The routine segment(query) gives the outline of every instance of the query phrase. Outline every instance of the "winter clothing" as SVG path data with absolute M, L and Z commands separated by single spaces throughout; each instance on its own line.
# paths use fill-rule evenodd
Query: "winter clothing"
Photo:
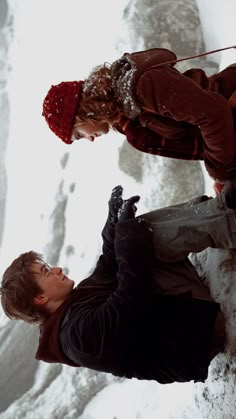
M 234 178 L 231 180 L 226 180 L 224 187 L 224 194 L 226 202 L 228 208 L 235 209 L 236 209 L 236 179 Z
M 173 52 L 162 48 L 156 48 L 130 54 L 126 53 L 111 65 L 112 86 L 114 93 L 114 99 L 122 105 L 124 115 L 115 128 L 126 136 L 129 143 L 140 151 L 167 157 L 190 160 L 204 160 L 209 175 L 215 179 L 222 181 L 233 176 L 236 172 L 236 63 L 216 74 L 208 77 L 202 69 L 192 68 L 182 74 L 174 67 L 176 56 Z M 51 130 L 67 144 L 72 144 L 71 139 L 72 128 L 82 88 L 83 81 L 62 83 L 57 86 L 52 86 L 47 95 L 43 105 L 43 113 Z
M 103 239 L 103 252 L 92 275 L 83 281 L 73 290 L 70 298 L 52 314 L 42 327 L 36 358 L 49 362 L 59 362 L 76 366 L 82 366 L 100 371 L 108 372 L 121 377 L 155 380 L 161 383 L 182 382 L 191 380 L 204 381 L 207 377 L 209 364 L 213 356 L 223 350 L 224 336 L 224 322 L 219 304 L 213 301 L 208 290 L 201 282 L 195 269 L 188 259 L 189 251 L 201 251 L 208 246 L 228 248 L 236 248 L 236 220 L 234 211 L 226 207 L 224 195 L 222 193 L 212 200 L 205 197 L 183 204 L 162 209 L 132 219 L 114 223 L 114 216 L 109 215 L 102 233 Z
M 123 187 L 120 185 L 119 185 L 112 189 L 112 191 L 111 196 L 108 202 L 109 212 L 109 219 L 112 224 L 115 224 L 118 220 L 118 213 L 121 208 L 123 204 L 122 194 L 123 192 Z
M 120 208 L 118 216 L 120 222 L 123 221 L 127 219 L 134 218 L 137 208 L 135 204 L 136 203 L 140 200 L 140 196 L 136 195 L 137 196 L 132 196 L 132 197 L 128 199 L 123 201 L 122 207 Z
M 70 143 L 72 142 L 67 140 L 71 138 L 71 133 L 74 120 L 80 95 L 81 95 L 83 82 L 81 81 L 73 81 L 71 82 L 63 82 L 55 86 L 51 86 L 43 103 L 43 115 L 50 129 L 60 138 L 66 143 Z
M 159 64 L 168 60 L 170 52 L 167 52 L 166 60 L 161 49 L 152 49 L 125 55 L 112 64 L 111 71 L 116 99 L 122 103 L 125 115 L 131 122 L 126 121 L 117 128 L 126 135 L 128 142 L 137 149 L 144 152 L 178 159 L 203 160 L 211 177 L 222 180 L 231 177 L 236 169 L 236 136 L 233 123 L 232 112 L 236 128 L 236 116 L 231 107 L 234 103 L 233 98 L 236 91 L 236 64 L 231 65 L 224 70 L 208 78 L 202 69 L 190 69 L 182 74 L 171 65 Z
M 198 198 L 190 201 L 150 212 L 142 216 L 152 227 L 154 238 L 154 252 L 156 257 L 160 260 L 166 263 L 179 262 L 188 257 L 189 252 L 198 253 L 208 247 L 215 248 L 236 249 L 236 222 L 235 211 L 226 205 L 225 192 L 217 195 L 217 197 L 205 200 L 201 197 L 200 202 Z M 228 181 L 234 186 L 235 179 Z

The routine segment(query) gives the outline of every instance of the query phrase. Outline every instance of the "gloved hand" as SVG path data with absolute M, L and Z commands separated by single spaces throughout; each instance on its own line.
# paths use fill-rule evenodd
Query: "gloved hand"
M 123 191 L 123 187 L 121 185 L 117 185 L 119 186 L 114 187 L 111 194 L 109 201 L 108 200 L 109 214 L 111 223 L 116 223 L 118 220 L 118 212 L 121 207 L 123 203 L 122 195 Z
M 121 222 L 129 219 L 133 219 L 135 216 L 135 215 L 137 208 L 135 205 L 135 203 L 139 201 L 140 197 L 141 196 L 135 195 L 137 196 L 132 196 L 132 197 L 126 200 L 124 200 L 122 205 L 118 213 L 118 221 Z

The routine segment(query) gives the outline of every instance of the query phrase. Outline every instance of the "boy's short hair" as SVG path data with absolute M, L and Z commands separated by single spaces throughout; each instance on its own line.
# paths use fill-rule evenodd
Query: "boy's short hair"
M 33 300 L 41 291 L 35 279 L 35 274 L 32 269 L 32 264 L 37 263 L 44 263 L 42 255 L 34 251 L 30 251 L 22 254 L 14 260 L 6 270 L 3 275 L 0 289 L 1 303 L 6 316 L 12 319 L 18 319 L 23 320 L 29 323 L 41 323 L 45 321 L 48 315 L 44 307 L 35 304 Z

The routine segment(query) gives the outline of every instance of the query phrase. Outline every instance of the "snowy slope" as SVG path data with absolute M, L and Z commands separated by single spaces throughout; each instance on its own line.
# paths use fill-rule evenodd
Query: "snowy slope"
M 98 5 L 91 0 L 84 2 L 70 0 L 66 3 L 58 0 L 24 0 L 24 4 L 16 0 L 11 2 L 15 12 L 14 39 L 10 58 L 13 70 L 9 78 L 9 95 L 11 102 L 11 122 L 7 160 L 9 190 L 4 240 L 1 252 L 2 268 L 21 252 L 32 248 L 45 253 L 51 263 L 60 264 L 79 282 L 92 269 L 100 250 L 100 232 L 106 217 L 107 203 L 111 188 L 117 184 L 123 184 L 127 196 L 138 193 L 142 198 L 139 207 L 139 213 L 183 200 L 204 192 L 204 179 L 200 164 L 186 162 L 182 164 L 166 159 L 157 159 L 153 156 L 136 156 L 137 173 L 130 164 L 130 152 L 117 134 L 110 135 L 92 145 L 85 143 L 75 150 L 62 145 L 48 131 L 42 121 L 40 113 L 42 99 L 49 85 L 64 80 L 82 78 L 92 66 L 106 60 L 111 61 L 124 52 L 157 45 L 172 47 L 173 38 L 181 48 L 177 53 L 182 56 L 205 49 L 195 2 L 173 1 L 155 1 L 145 0 L 112 2 L 107 0 L 100 0 Z M 208 380 L 203 384 L 186 383 L 162 386 L 155 382 L 116 379 L 110 375 L 89 370 L 37 363 L 32 356 L 35 349 L 38 333 L 36 329 L 18 322 L 9 322 L 0 312 L 0 356 L 1 364 L 0 393 L 0 419 L 112 419 L 151 419 L 190 418 L 234 419 L 236 410 L 235 397 L 235 360 L 230 353 L 235 350 L 235 315 L 236 293 L 234 275 L 236 268 L 234 254 L 213 250 L 204 252 L 193 259 L 204 280 L 208 283 L 215 299 L 221 302 L 227 319 L 228 353 L 215 358 L 211 366 Z M 234 0 L 213 0 L 197 0 L 206 44 L 209 49 L 231 43 L 236 31 L 226 25 L 236 11 Z M 232 62 L 235 57 L 222 54 L 216 63 L 220 65 Z M 207 190 L 212 193 L 211 185 L 205 176 Z M 222 25 L 222 41 L 217 30 Z M 91 42 L 90 32 L 96 33 Z

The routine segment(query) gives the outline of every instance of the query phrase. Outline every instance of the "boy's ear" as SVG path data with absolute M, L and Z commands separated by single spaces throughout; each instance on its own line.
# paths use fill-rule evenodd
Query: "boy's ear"
M 33 298 L 33 300 L 34 304 L 38 305 L 42 305 L 46 303 L 48 301 L 48 297 L 44 294 L 39 294 Z

